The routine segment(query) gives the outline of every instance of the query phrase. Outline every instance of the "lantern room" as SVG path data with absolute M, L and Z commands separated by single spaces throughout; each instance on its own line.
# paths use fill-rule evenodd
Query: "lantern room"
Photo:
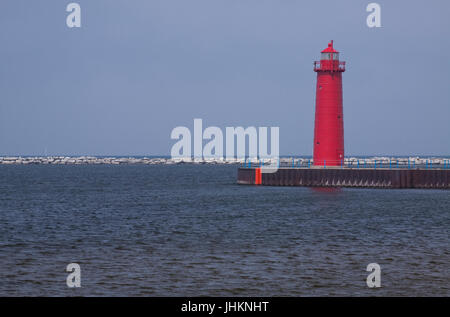
M 314 71 L 322 71 L 341 72 L 345 72 L 345 62 L 339 62 L 339 52 L 333 48 L 333 42 L 332 40 L 328 43 L 328 47 L 321 52 L 321 57 L 320 61 L 314 61 Z

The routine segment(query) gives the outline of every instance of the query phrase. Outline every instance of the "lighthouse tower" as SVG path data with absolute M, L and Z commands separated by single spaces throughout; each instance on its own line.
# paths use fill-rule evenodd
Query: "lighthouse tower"
M 321 61 L 314 61 L 314 70 L 317 74 L 316 97 L 313 163 L 316 166 L 337 166 L 341 165 L 344 159 L 344 139 L 343 116 L 342 74 L 345 70 L 345 62 L 339 61 L 339 52 L 333 48 L 333 41 L 331 41 L 326 49 L 321 52 Z

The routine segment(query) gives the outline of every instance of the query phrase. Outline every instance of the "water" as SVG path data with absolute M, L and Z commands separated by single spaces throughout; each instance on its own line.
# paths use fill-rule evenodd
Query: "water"
M 271 296 L 341 295 L 450 296 L 450 256 L 449 239 L 450 217 L 450 192 L 442 190 L 398 190 L 364 189 L 321 190 L 297 187 L 257 187 L 236 185 L 236 166 L 177 166 L 0 166 L 0 295 L 63 296 L 161 296 L 166 295 L 193 296 L 202 295 Z M 381 265 L 381 289 L 369 289 L 366 284 L 366 266 L 373 261 Z M 81 265 L 81 288 L 71 289 L 66 286 L 66 265 L 73 262 Z

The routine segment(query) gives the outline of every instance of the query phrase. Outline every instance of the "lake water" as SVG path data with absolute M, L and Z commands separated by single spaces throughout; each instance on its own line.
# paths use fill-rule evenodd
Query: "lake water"
M 63 296 L 173 296 L 304 296 L 341 295 L 450 296 L 450 190 L 409 190 L 353 189 L 327 190 L 297 187 L 263 187 L 236 185 L 237 166 L 186 165 L 68 166 L 0 166 L 0 295 Z M 65 267 L 70 263 L 78 263 L 81 267 L 81 288 L 67 288 Z M 378 263 L 381 267 L 381 288 L 369 289 L 366 284 L 368 263 Z

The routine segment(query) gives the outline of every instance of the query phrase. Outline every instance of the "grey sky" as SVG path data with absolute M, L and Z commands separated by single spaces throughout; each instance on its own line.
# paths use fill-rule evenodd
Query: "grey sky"
M 344 75 L 344 114 L 346 155 L 390 154 L 395 155 L 450 155 L 450 1 L 380 1 L 382 28 L 367 28 L 365 7 L 372 1 L 228 0 L 79 0 L 82 10 L 82 28 L 70 30 L 66 25 L 66 5 L 72 1 L 52 0 L 31 1 L 17 0 L 1 0 L 0 6 L 0 155 L 43 155 L 46 148 L 48 154 L 93 155 L 168 155 L 175 141 L 170 139 L 170 130 L 179 125 L 193 128 L 193 118 L 202 118 L 204 126 L 280 126 L 280 154 L 312 155 L 314 114 L 315 80 L 312 64 L 332 38 L 348 68 Z

